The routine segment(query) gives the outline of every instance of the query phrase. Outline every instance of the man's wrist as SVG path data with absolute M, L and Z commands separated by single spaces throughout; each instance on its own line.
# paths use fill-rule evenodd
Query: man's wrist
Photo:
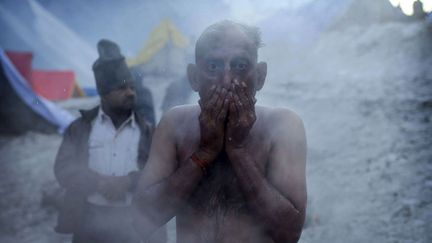
M 205 148 L 206 147 L 199 146 L 199 147 L 194 153 L 200 158 L 204 160 L 210 164 L 216 157 L 218 153 L 216 153 L 210 150 Z
M 193 162 L 205 173 L 210 164 L 214 159 L 214 156 L 203 150 L 200 149 L 196 151 L 190 157 Z
M 242 146 L 241 147 L 233 146 L 226 146 L 225 151 L 230 159 L 232 160 L 241 157 L 239 158 L 243 157 L 248 154 L 247 150 Z

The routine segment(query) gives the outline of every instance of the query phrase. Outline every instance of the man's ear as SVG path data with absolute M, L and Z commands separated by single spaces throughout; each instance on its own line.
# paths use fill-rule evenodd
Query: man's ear
M 199 89 L 198 72 L 197 68 L 195 64 L 188 64 L 187 69 L 187 71 L 188 79 L 192 89 L 197 92 Z
M 257 80 L 256 89 L 257 91 L 261 89 L 262 89 L 263 86 L 266 78 L 267 72 L 267 63 L 265 62 L 259 62 L 257 65 Z

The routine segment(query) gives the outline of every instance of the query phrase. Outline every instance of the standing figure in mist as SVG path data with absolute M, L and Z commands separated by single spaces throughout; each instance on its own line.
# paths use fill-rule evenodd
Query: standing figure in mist
M 132 224 L 131 207 L 132 196 L 142 169 L 147 161 L 153 131 L 153 127 L 141 116 L 134 110 L 136 97 L 133 78 L 120 51 L 119 47 L 113 42 L 108 40 L 101 40 L 98 44 L 99 57 L 93 65 L 97 89 L 101 99 L 101 105 L 90 110 L 80 112 L 82 116 L 73 122 L 67 129 L 57 155 L 54 169 L 55 175 L 59 183 L 65 190 L 64 202 L 60 209 L 56 231 L 60 233 L 73 233 L 72 243 L 137 243 L 141 241 Z M 166 242 L 165 232 L 161 229 L 149 242 Z
M 266 63 L 257 61 L 261 39 L 258 29 L 229 21 L 222 21 L 208 27 L 197 41 L 195 51 L 196 64 L 189 64 L 187 71 L 190 84 L 193 90 L 200 94 L 199 105 L 179 106 L 168 111 L 160 121 L 154 135 L 148 162 L 139 181 L 133 204 L 137 211 L 134 215 L 138 233 L 145 239 L 157 228 L 176 216 L 177 243 L 263 242 L 297 242 L 301 234 L 305 216 L 306 198 L 305 168 L 306 152 L 306 142 L 304 129 L 301 119 L 292 111 L 285 108 L 272 108 L 255 105 L 255 93 L 263 87 L 267 71 Z

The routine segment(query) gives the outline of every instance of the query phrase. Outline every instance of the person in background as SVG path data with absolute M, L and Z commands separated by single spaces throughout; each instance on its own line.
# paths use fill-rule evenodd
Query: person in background
M 191 89 L 186 76 L 185 76 L 180 79 L 173 81 L 166 89 L 165 95 L 161 106 L 163 113 L 167 112 L 167 111 L 175 106 L 187 104 L 190 96 L 192 92 L 192 89 Z
M 153 98 L 151 90 L 148 87 L 144 86 L 143 81 L 142 73 L 138 70 L 136 70 L 132 67 L 130 69 L 134 77 L 135 83 L 135 89 L 137 98 L 136 101 L 135 108 L 135 112 L 146 119 L 146 121 L 153 125 L 153 127 L 156 123 L 156 120 L 154 106 Z
M 136 96 L 133 78 L 120 51 L 119 47 L 113 42 L 108 40 L 102 40 L 97 44 L 99 57 L 93 65 L 93 69 L 101 104 L 93 109 L 81 112 L 81 117 L 75 120 L 67 129 L 56 157 L 54 169 L 55 175 L 61 187 L 65 188 L 65 197 L 59 213 L 56 231 L 60 233 L 73 233 L 72 243 L 137 243 L 141 242 L 132 225 L 131 202 L 141 171 L 147 161 L 153 131 L 153 127 L 141 116 L 134 111 Z M 145 242 L 166 242 L 166 228 L 162 228 Z

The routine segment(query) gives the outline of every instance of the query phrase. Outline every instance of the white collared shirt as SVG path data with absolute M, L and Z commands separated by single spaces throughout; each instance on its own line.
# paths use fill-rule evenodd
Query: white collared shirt
M 138 156 L 138 150 L 140 135 L 140 130 L 136 123 L 133 113 L 117 130 L 115 127 L 110 117 L 103 112 L 100 107 L 97 117 L 93 122 L 89 140 L 89 168 L 101 174 L 111 176 L 121 176 L 128 175 L 129 172 L 138 170 L 137 160 Z M 128 194 L 125 201 L 117 202 L 110 202 L 98 193 L 94 193 L 87 198 L 90 203 L 98 205 L 111 206 L 127 206 L 131 204 L 132 195 Z

